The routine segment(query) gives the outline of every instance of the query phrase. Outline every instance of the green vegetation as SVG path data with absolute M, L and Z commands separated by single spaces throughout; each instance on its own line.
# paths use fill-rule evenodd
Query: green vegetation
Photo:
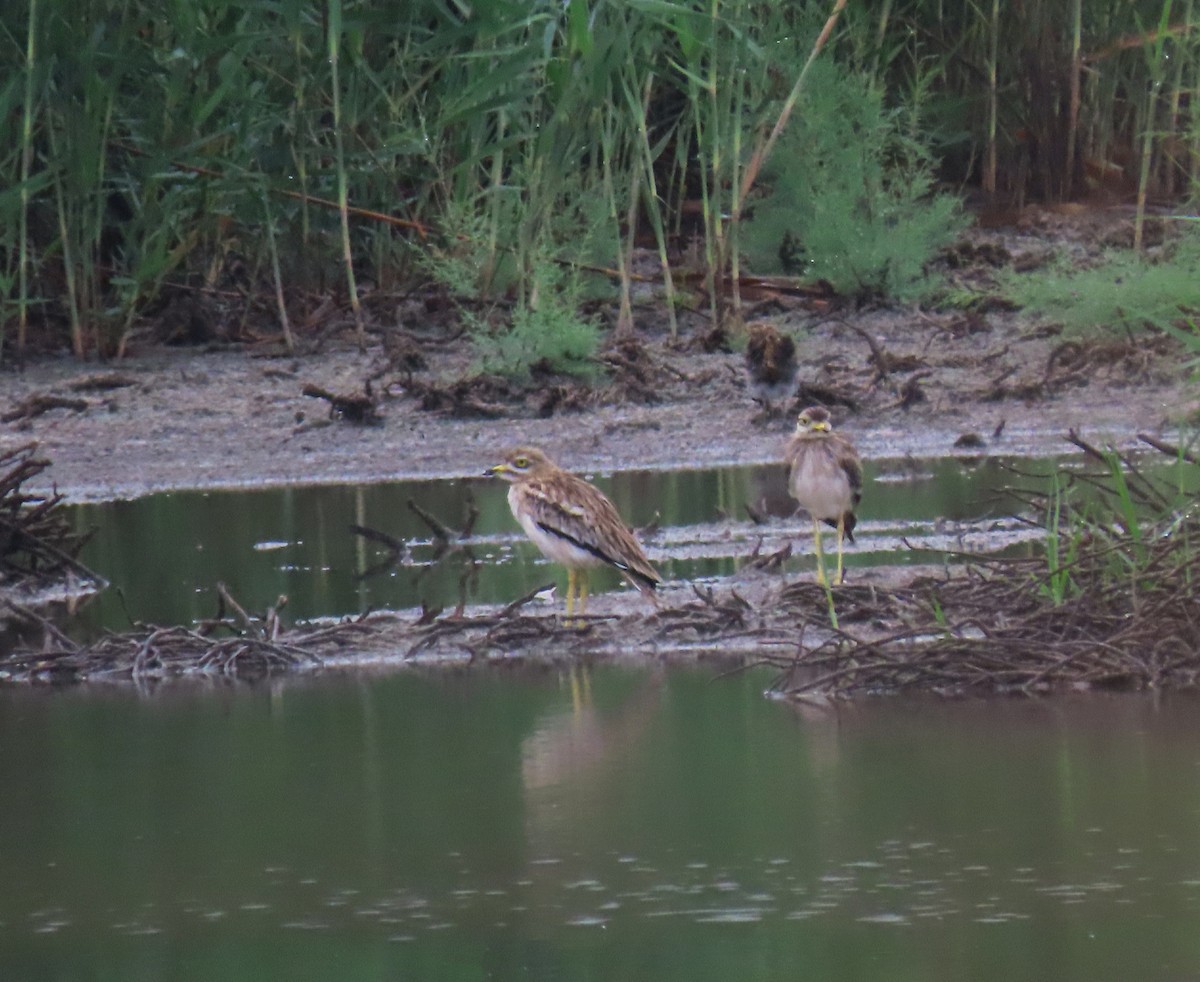
M 1065 478 L 1056 477 L 1043 505 L 1048 534 L 1044 545 L 1046 569 L 1037 581 L 1043 596 L 1056 606 L 1080 601 L 1118 603 L 1138 614 L 1142 597 L 1176 594 L 1190 596 L 1195 588 L 1192 580 L 1200 555 L 1197 548 L 1195 496 L 1198 471 L 1194 436 L 1176 446 L 1146 438 L 1169 462 L 1158 456 L 1152 460 L 1094 446 L 1074 437 L 1091 467 Z
M 1168 332 L 1184 341 L 1194 353 L 1200 354 L 1200 339 L 1193 326 L 1200 309 L 1200 230 L 1190 229 L 1159 256 L 1149 257 L 1126 251 L 1109 251 L 1100 263 L 1088 269 L 1074 269 L 1061 262 L 1049 270 L 1033 275 L 1010 273 L 1002 277 L 1002 287 L 1007 296 L 1028 309 L 1062 324 L 1070 332 L 1135 331 L 1150 327 Z
M 593 358 L 599 343 L 598 329 L 593 321 L 582 317 L 574 300 L 579 291 L 563 281 L 568 278 L 575 279 L 575 274 L 566 274 L 549 263 L 536 268 L 532 277 L 532 292 L 540 294 L 538 302 L 526 301 L 519 304 L 512 314 L 510 326 L 491 332 L 472 317 L 468 320 L 474 327 L 476 344 L 481 356 L 481 370 L 522 377 L 533 368 L 587 375 L 595 371 Z
M 885 109 L 882 94 L 863 79 L 828 61 L 814 70 L 798 112 L 764 178 L 770 192 L 756 206 L 745 233 L 747 252 L 756 270 L 788 272 L 826 280 L 841 294 L 906 297 L 919 287 L 927 263 L 964 225 L 956 197 L 934 194 L 933 162 L 925 146 L 906 133 L 900 113 Z
M 1194 190 L 1200 170 L 1199 67 L 1196 0 L 1036 0 L 1022 5 L 758 0 L 634 0 L 629 3 L 481 0 L 477 3 L 262 0 L 13 0 L 0 12 L 0 354 L 69 345 L 78 357 L 114 354 L 173 297 L 201 298 L 229 321 L 265 325 L 292 344 L 291 327 L 331 296 L 354 315 L 361 342 L 373 310 L 359 296 L 409 291 L 428 274 L 431 251 L 471 255 L 469 304 L 489 311 L 487 330 L 508 363 L 537 355 L 546 345 L 503 342 L 503 330 L 538 337 L 558 325 L 579 335 L 561 351 L 567 363 L 587 356 L 586 330 L 562 312 L 579 294 L 545 272 L 546 266 L 600 266 L 620 302 L 619 331 L 633 329 L 631 253 L 638 232 L 655 244 L 671 331 L 679 301 L 671 263 L 693 233 L 685 217 L 699 214 L 705 305 L 716 320 L 737 307 L 743 259 L 773 259 L 783 226 L 804 246 L 803 269 L 853 291 L 904 295 L 917 289 L 922 259 L 954 227 L 949 201 L 931 197 L 932 174 L 1014 199 L 1067 197 L 1093 186 L 1146 197 Z M 806 172 L 822 160 L 839 173 L 837 182 Z M 740 218 L 755 210 L 748 241 Z M 764 226 L 767 202 L 779 229 Z

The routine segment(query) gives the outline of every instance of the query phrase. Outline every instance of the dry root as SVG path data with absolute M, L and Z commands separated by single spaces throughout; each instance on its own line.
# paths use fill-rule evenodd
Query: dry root
M 90 536 L 75 532 L 60 509 L 64 497 L 56 493 L 45 495 L 27 493 L 23 489 L 24 484 L 39 475 L 50 466 L 49 461 L 37 455 L 37 444 L 32 442 L 11 450 L 0 452 L 0 584 L 9 585 L 56 578 L 71 573 L 93 580 L 98 579 L 75 558 Z

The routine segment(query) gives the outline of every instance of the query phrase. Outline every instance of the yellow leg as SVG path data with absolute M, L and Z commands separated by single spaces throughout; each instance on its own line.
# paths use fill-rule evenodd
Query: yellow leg
M 815 550 L 817 567 L 816 578 L 817 582 L 822 585 L 826 585 L 827 581 L 824 565 L 824 561 L 822 543 L 822 535 L 819 521 L 814 518 L 813 523 L 814 546 Z
M 566 596 L 565 600 L 566 610 L 566 620 L 568 624 L 572 616 L 573 610 L 576 587 L 576 569 L 568 567 L 568 579 Z
M 586 613 L 587 602 L 589 595 L 589 571 L 585 568 L 579 571 L 579 600 L 577 613 L 582 616 Z
M 845 526 L 844 514 L 838 519 L 837 530 L 837 570 L 835 584 L 840 586 L 843 582 L 843 553 Z

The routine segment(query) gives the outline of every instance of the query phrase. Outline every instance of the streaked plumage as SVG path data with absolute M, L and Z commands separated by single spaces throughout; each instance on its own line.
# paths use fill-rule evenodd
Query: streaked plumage
M 858 453 L 850 442 L 832 430 L 830 413 L 822 407 L 809 407 L 799 415 L 796 429 L 786 448 L 785 459 L 789 467 L 789 492 L 812 517 L 819 583 L 825 580 L 820 521 L 837 529 L 837 573 L 834 583 L 843 582 L 843 537 L 853 542 L 853 531 L 857 522 L 855 510 L 861 499 L 863 482 L 863 469 Z
M 774 414 L 773 403 L 786 401 L 793 395 L 797 373 L 797 365 L 795 344 L 791 336 L 783 333 L 770 324 L 756 324 L 750 328 L 745 356 L 747 379 L 754 399 L 763 405 L 761 418 L 768 419 Z
M 585 609 L 588 592 L 588 568 L 611 565 L 645 595 L 650 597 L 661 580 L 632 532 L 624 523 L 612 502 L 599 490 L 582 479 L 558 467 L 538 449 L 521 447 L 508 452 L 500 463 L 484 472 L 488 476 L 498 476 L 510 482 L 508 501 L 513 514 L 528 536 L 547 558 L 568 567 L 566 611 L 570 617 L 578 583 L 580 614 Z

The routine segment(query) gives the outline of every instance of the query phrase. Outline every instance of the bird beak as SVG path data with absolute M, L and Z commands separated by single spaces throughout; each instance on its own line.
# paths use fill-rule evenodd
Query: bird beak
M 813 424 L 812 429 L 821 432 L 827 432 L 831 431 L 831 425 L 827 422 L 818 422 Z
M 483 476 L 488 477 L 495 477 L 510 472 L 511 469 L 505 462 L 486 469 L 483 473 Z

